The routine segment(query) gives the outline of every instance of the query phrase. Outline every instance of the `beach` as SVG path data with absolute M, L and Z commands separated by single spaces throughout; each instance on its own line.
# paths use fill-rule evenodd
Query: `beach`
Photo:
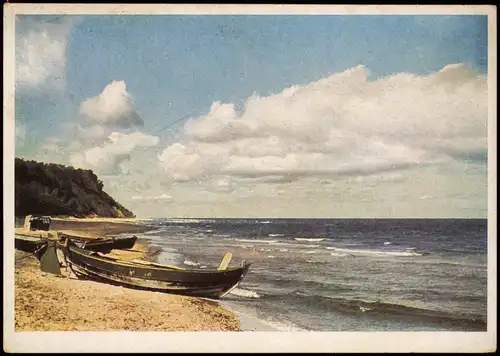
M 129 289 L 97 282 L 78 279 L 63 268 L 62 272 L 63 276 L 41 273 L 38 260 L 33 256 L 27 256 L 24 252 L 16 251 L 15 276 L 15 331 L 240 331 L 240 323 L 235 314 L 221 307 L 219 303 L 206 300 L 200 298 Z M 51 230 L 66 230 L 89 233 L 99 236 L 114 235 L 124 233 L 136 233 L 148 230 L 147 226 L 135 224 L 131 221 L 123 222 L 116 220 L 105 219 L 97 221 L 85 221 L 56 219 L 52 221 Z M 123 258 L 138 258 L 153 259 L 155 251 L 139 240 L 131 252 L 112 251 Z

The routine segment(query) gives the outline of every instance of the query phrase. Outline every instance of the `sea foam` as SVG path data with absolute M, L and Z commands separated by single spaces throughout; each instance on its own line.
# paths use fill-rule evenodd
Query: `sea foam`
M 395 256 L 408 257 L 417 256 L 423 256 L 422 254 L 414 252 L 404 251 L 392 251 L 370 250 L 359 250 L 355 249 L 337 248 L 328 248 L 327 246 L 327 249 L 332 249 L 338 252 L 342 252 L 350 254 L 371 255 L 385 256 L 383 255 Z
M 276 240 L 266 240 L 248 239 L 235 239 L 235 241 L 243 242 L 256 243 L 274 243 L 278 241 Z
M 317 242 L 322 241 L 325 239 L 323 238 L 293 238 L 297 241 L 302 241 Z
M 239 288 L 235 288 L 229 293 L 231 294 L 242 297 L 252 298 L 257 299 L 261 297 L 257 292 L 250 290 L 243 289 Z
M 200 263 L 194 262 L 188 259 L 187 258 L 184 262 L 185 265 L 194 266 L 200 266 Z
M 332 256 L 340 257 L 347 256 L 347 254 L 343 253 L 337 253 L 333 252 L 329 254 Z

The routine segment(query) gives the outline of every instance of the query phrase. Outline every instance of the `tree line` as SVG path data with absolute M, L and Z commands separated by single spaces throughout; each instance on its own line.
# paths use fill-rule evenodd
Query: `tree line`
M 103 191 L 103 182 L 90 170 L 78 169 L 58 164 L 40 162 L 15 158 L 15 216 L 23 216 L 31 214 L 50 215 L 65 215 L 79 217 L 99 216 L 104 217 L 134 217 L 133 213 L 122 206 L 109 195 Z

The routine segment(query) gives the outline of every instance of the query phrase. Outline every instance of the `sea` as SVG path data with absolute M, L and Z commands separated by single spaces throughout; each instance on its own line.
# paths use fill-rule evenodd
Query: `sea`
M 238 265 L 244 260 L 252 264 L 242 283 L 222 300 L 223 305 L 238 315 L 255 319 L 275 331 L 486 331 L 487 321 L 487 219 L 173 219 L 161 218 L 146 222 L 155 228 L 137 236 L 151 245 L 162 249 L 157 262 L 188 267 L 211 268 L 218 266 L 226 251 L 233 254 L 231 265 Z

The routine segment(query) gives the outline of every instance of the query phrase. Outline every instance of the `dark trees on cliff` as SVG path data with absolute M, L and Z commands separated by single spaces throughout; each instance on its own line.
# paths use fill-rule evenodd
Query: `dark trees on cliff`
M 62 165 L 49 163 L 49 164 L 33 161 L 26 161 L 16 157 L 15 162 L 15 216 L 22 216 L 31 214 L 87 216 L 94 215 L 105 217 L 134 217 L 133 213 L 116 202 L 113 198 L 103 191 L 103 184 L 91 170 L 76 169 Z

